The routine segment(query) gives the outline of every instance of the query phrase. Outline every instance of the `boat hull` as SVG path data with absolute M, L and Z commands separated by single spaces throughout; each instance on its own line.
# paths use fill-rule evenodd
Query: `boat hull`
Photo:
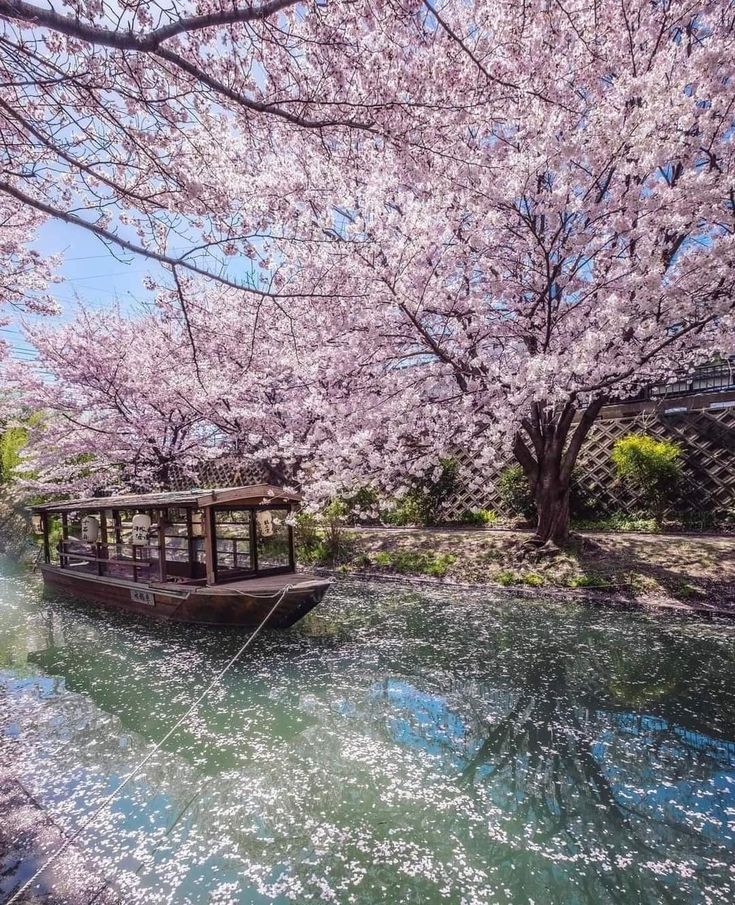
M 328 580 L 296 574 L 281 575 L 275 581 L 238 582 L 210 587 L 191 587 L 166 583 L 133 582 L 81 573 L 51 565 L 42 565 L 41 569 L 45 585 L 49 588 L 103 607 L 138 614 L 150 618 L 202 625 L 229 627 L 256 627 L 263 621 L 284 589 L 283 598 L 267 622 L 268 628 L 287 628 L 297 622 L 320 603 L 330 585 Z M 257 590 L 248 590 L 248 585 L 257 585 Z

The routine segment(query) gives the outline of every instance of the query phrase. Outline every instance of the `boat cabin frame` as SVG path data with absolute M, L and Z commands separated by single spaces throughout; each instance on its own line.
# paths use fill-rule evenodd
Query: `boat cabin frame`
M 80 575 L 84 573 L 136 582 L 173 582 L 191 586 L 211 586 L 296 572 L 294 534 L 290 517 L 302 501 L 299 494 L 269 484 L 145 494 L 132 494 L 51 502 L 31 507 L 43 540 L 44 562 Z M 132 543 L 132 517 L 143 514 L 150 518 L 147 542 Z M 98 530 L 95 542 L 81 540 L 81 521 L 86 516 L 94 516 Z M 59 533 L 61 538 L 55 543 L 51 535 Z

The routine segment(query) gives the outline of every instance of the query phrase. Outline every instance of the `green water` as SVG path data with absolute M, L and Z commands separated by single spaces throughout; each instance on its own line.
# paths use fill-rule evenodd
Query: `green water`
M 84 849 L 124 902 L 521 903 L 731 903 L 735 895 L 735 628 L 725 624 L 673 620 L 549 601 L 345 583 L 332 588 L 323 605 L 292 631 L 263 635 L 186 727 L 177 733 L 83 840 Z M 9 768 L 64 828 L 73 829 L 148 750 L 240 645 L 246 635 L 158 625 L 108 614 L 43 595 L 37 578 L 4 572 L 0 579 L 0 753 Z M 15 881 L 2 877 L 5 895 Z

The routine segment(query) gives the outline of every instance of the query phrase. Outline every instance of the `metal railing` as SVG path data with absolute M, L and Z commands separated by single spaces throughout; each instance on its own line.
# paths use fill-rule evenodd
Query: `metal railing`
M 645 388 L 636 394 L 624 397 L 616 397 L 610 400 L 612 404 L 640 402 L 730 390 L 735 390 L 735 357 L 728 360 L 710 363 L 694 370 L 691 375 L 668 383 L 657 383 Z

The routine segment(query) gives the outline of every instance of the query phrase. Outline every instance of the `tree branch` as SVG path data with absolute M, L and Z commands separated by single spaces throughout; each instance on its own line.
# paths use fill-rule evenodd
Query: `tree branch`
M 371 124 L 348 119 L 308 119 L 291 113 L 276 106 L 254 100 L 214 79 L 201 69 L 179 55 L 165 48 L 161 48 L 154 51 L 155 56 L 166 61 L 179 68 L 198 81 L 237 104 L 253 111 L 279 117 L 291 123 L 305 128 L 316 129 L 341 126 L 373 131 Z
M 44 9 L 20 0 L 0 0 L 0 15 L 42 26 L 69 36 L 81 39 L 96 45 L 106 46 L 122 50 L 154 51 L 165 41 L 177 35 L 218 26 L 262 20 L 284 9 L 297 4 L 300 0 L 272 0 L 259 6 L 238 7 L 181 19 L 143 34 L 137 34 L 130 29 L 116 30 L 85 24 L 78 19 L 62 15 L 52 9 Z
M 71 213 L 60 210 L 28 195 L 6 182 L 0 180 L 0 191 L 12 196 L 22 203 L 27 205 L 52 217 L 90 232 L 106 242 L 110 242 L 130 252 L 158 262 L 169 267 L 180 267 L 188 271 L 234 289 L 250 293 L 261 298 L 281 299 L 310 297 L 331 298 L 332 293 L 273 293 L 240 283 L 221 275 L 216 274 L 190 262 L 183 256 L 178 258 L 151 250 L 122 238 L 111 231 L 81 218 Z
M 578 455 L 582 445 L 595 421 L 604 403 L 604 397 L 596 397 L 588 406 L 582 415 L 576 427 L 564 456 L 561 472 L 562 480 L 569 480 Z
M 529 482 L 531 493 L 535 494 L 535 488 L 538 478 L 538 464 L 519 432 L 515 434 L 513 445 L 513 453 L 523 469 Z

